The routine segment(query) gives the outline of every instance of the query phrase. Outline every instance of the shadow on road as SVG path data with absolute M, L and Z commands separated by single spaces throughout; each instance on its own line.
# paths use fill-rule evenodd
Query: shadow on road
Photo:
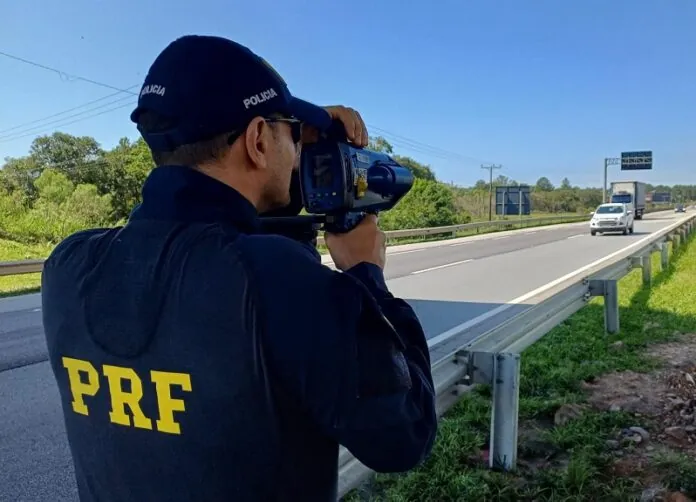
M 528 303 L 512 304 L 489 302 L 447 301 L 415 299 L 405 299 L 412 307 L 420 320 L 431 346 L 431 357 L 433 362 L 461 348 L 497 326 L 531 307 Z

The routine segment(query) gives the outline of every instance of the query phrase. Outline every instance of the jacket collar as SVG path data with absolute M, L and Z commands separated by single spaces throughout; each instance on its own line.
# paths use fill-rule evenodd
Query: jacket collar
M 258 214 L 254 206 L 236 190 L 223 183 L 192 168 L 184 166 L 161 166 L 154 169 L 149 175 L 142 188 L 142 203 L 133 210 L 129 220 L 172 220 L 185 222 L 222 223 L 231 224 L 246 233 L 256 233 L 259 229 Z

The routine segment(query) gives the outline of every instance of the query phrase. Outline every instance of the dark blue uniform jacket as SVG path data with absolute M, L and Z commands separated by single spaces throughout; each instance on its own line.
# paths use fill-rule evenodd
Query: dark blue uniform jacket
M 52 367 L 58 383 L 81 500 L 102 502 L 249 501 L 336 501 L 338 444 L 346 446 L 361 462 L 378 471 L 403 471 L 418 465 L 431 450 L 437 427 L 429 354 L 423 330 L 409 304 L 390 295 L 379 267 L 363 263 L 342 274 L 321 264 L 315 248 L 287 237 L 262 233 L 254 207 L 235 190 L 195 170 L 178 166 L 156 167 L 143 186 L 143 200 L 124 227 L 82 231 L 65 239 L 46 261 L 42 281 L 43 319 Z

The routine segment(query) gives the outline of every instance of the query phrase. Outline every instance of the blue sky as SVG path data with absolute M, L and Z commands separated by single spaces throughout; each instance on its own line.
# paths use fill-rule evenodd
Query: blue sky
M 696 184 L 696 0 L 445 0 L 439 1 L 355 0 L 349 3 L 302 0 L 253 2 L 249 0 L 148 1 L 71 0 L 67 2 L 26 0 L 0 2 L 0 51 L 120 88 L 139 87 L 155 55 L 172 39 L 190 33 L 222 35 L 248 45 L 277 68 L 296 95 L 320 104 L 345 104 L 359 109 L 374 136 L 382 134 L 394 144 L 396 151 L 431 165 L 441 180 L 470 185 L 487 174 L 479 168 L 482 161 L 503 164 L 502 174 L 529 183 L 544 175 L 557 184 L 567 175 L 574 184 L 600 186 L 604 158 L 628 150 L 654 150 L 654 171 L 624 174 L 614 169 L 610 179 L 638 179 L 655 183 Z M 47 117 L 115 92 L 0 56 L 0 157 L 25 155 L 35 134 L 49 134 L 57 129 L 73 134 L 93 136 L 107 149 L 124 136 L 136 138 L 138 133 L 128 119 L 133 99 L 124 94 L 16 130 L 19 125 Z

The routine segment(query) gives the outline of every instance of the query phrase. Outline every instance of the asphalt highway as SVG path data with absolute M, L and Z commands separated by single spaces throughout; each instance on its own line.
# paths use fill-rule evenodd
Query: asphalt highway
M 635 223 L 635 234 L 626 236 L 618 235 L 590 236 L 588 223 L 553 226 L 431 243 L 400 246 L 390 249 L 386 271 L 389 286 L 394 294 L 407 300 L 417 312 L 433 345 L 431 351 L 434 361 L 447 350 L 447 333 L 468 327 L 467 336 L 476 336 L 529 306 L 521 301 L 498 315 L 492 315 L 495 310 L 527 293 L 627 246 L 673 223 L 683 216 L 670 213 L 654 213 Z M 43 339 L 39 295 L 28 295 L 24 297 L 0 300 L 0 502 L 57 502 L 77 500 L 69 451 L 66 440 L 58 395 L 46 356 L 46 347 Z

